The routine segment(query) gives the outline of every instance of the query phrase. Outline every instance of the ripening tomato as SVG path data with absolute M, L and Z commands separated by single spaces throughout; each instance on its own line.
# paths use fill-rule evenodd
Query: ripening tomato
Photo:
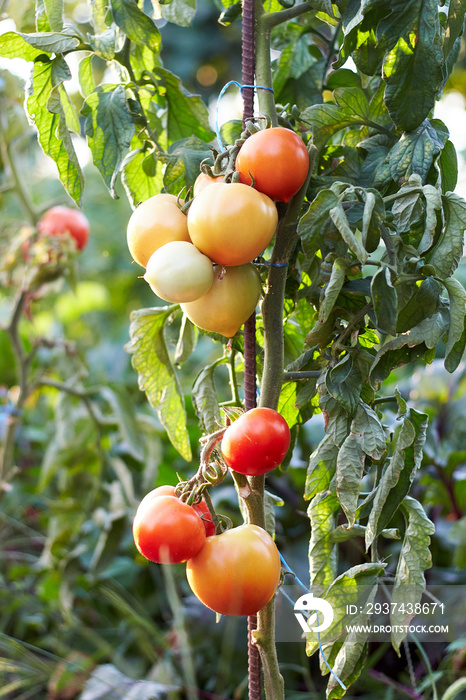
M 187 218 L 177 205 L 177 199 L 174 195 L 166 194 L 158 194 L 144 201 L 135 209 L 130 218 L 127 227 L 127 242 L 129 250 L 134 260 L 144 268 L 147 264 L 149 259 L 154 252 L 163 245 L 172 241 L 185 241 L 190 242 L 187 226 Z
M 286 420 L 276 411 L 270 408 L 258 407 L 244 413 L 227 428 L 222 438 L 221 449 L 225 461 L 230 468 L 237 472 L 250 476 L 264 474 L 272 470 L 281 464 L 286 455 L 290 445 L 290 431 Z
M 199 514 L 190 506 L 173 495 L 163 493 L 155 494 L 151 491 L 141 502 L 137 510 L 133 523 L 133 539 L 138 550 L 145 558 L 158 563 L 176 563 L 185 562 L 202 548 L 206 537 L 205 527 Z
M 188 560 L 186 570 L 188 582 L 194 594 L 208 607 L 222 615 L 250 615 L 256 613 L 272 599 L 280 580 L 281 565 L 278 550 L 271 536 L 265 530 L 255 525 L 247 524 L 224 531 L 218 535 L 207 538 L 203 547 L 196 555 Z
M 216 528 L 206 502 L 203 497 L 200 501 L 192 506 L 199 515 L 203 523 L 207 537 L 211 536 L 215 534 Z M 164 495 L 175 496 L 175 487 L 171 485 L 164 485 L 154 489 L 146 495 L 140 505 L 145 501 Z
M 222 268 L 218 265 L 214 269 L 214 280 L 209 292 L 195 301 L 181 304 L 181 308 L 189 319 L 198 327 L 205 330 L 223 335 L 228 338 L 233 336 L 250 316 L 254 310 L 259 300 L 261 288 L 260 276 L 253 264 L 249 263 L 241 266 Z
M 275 200 L 286 202 L 298 191 L 305 182 L 309 169 L 309 154 L 303 141 L 293 130 L 281 127 L 273 127 L 256 132 L 247 138 L 240 150 L 237 157 L 235 166 L 240 176 L 240 182 L 250 185 L 254 179 L 254 188 Z
M 226 266 L 237 266 L 250 262 L 262 253 L 272 240 L 277 224 L 278 216 L 275 204 L 270 198 L 254 189 L 240 183 L 215 183 L 203 189 L 194 199 L 188 211 L 188 231 L 193 244 L 214 262 Z
M 41 234 L 47 234 L 53 236 L 57 236 L 69 233 L 76 243 L 77 249 L 81 251 L 86 245 L 88 241 L 90 232 L 90 227 L 88 219 L 81 211 L 64 206 L 54 206 L 45 212 L 38 224 L 38 229 Z
M 201 172 L 196 179 L 194 183 L 193 190 L 193 196 L 195 197 L 206 187 L 212 184 L 222 182 L 225 180 L 223 175 L 212 177 L 205 173 Z
M 149 258 L 144 278 L 149 284 L 154 293 L 161 298 L 172 303 L 190 302 L 198 299 L 209 291 L 213 283 L 214 269 L 211 260 L 200 252 L 193 244 L 186 241 L 172 241 L 158 248 Z

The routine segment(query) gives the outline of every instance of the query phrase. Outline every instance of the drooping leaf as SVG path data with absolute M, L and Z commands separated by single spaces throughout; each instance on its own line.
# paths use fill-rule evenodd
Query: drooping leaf
M 61 181 L 73 199 L 80 205 L 84 184 L 84 180 L 69 130 L 70 123 L 75 129 L 79 127 L 73 105 L 69 103 L 67 95 L 62 83 L 71 77 L 67 64 L 62 57 L 51 60 L 35 61 L 30 84 L 27 93 L 27 109 L 38 130 L 38 139 L 43 151 L 55 161 Z
M 193 405 L 203 430 L 207 434 L 219 429 L 221 423 L 221 418 L 220 411 L 215 383 L 214 372 L 219 363 L 218 361 L 203 368 L 197 376 L 193 386 L 192 395 Z
M 163 172 L 162 165 L 156 158 L 155 154 L 152 154 L 156 165 L 154 174 L 147 173 L 144 164 L 148 154 L 143 148 L 141 148 L 130 152 L 123 162 L 122 178 L 122 182 L 129 199 L 133 207 L 155 195 L 160 193 L 163 188 Z M 133 137 L 132 143 L 137 142 L 137 138 Z
M 112 61 L 115 57 L 117 38 L 117 29 L 115 24 L 104 30 L 101 34 L 89 35 L 89 44 L 96 55 L 106 61 Z
M 328 371 L 326 375 L 326 383 L 327 389 L 331 396 L 338 401 L 347 412 L 352 416 L 358 404 L 362 385 L 362 377 L 360 369 L 353 361 L 353 356 L 347 353 L 342 360 Z
M 285 382 L 280 393 L 277 410 L 285 419 L 290 429 L 294 427 L 299 420 L 299 410 L 297 406 L 297 382 Z
M 124 347 L 132 356 L 132 364 L 138 373 L 138 381 L 140 389 L 145 391 L 150 404 L 156 409 L 162 424 L 165 428 L 173 445 L 186 460 L 190 462 L 192 455 L 186 423 L 186 413 L 182 391 L 174 368 L 168 352 L 164 334 L 164 326 L 176 307 L 147 308 L 133 312 L 131 317 L 130 332 L 131 341 Z
M 360 443 L 354 434 L 350 433 L 343 443 L 338 453 L 336 472 L 336 488 L 339 502 L 348 520 L 349 528 L 354 525 L 362 477 L 364 468 L 365 456 Z
M 132 116 L 127 104 L 124 87 L 120 85 L 105 84 L 100 86 L 86 98 L 82 111 L 85 118 L 85 131 L 95 164 L 99 170 L 112 196 L 116 199 L 115 183 L 122 163 L 129 150 L 134 131 L 134 125 Z
M 434 106 L 435 98 L 443 79 L 443 61 L 437 0 L 394 0 L 390 5 L 391 13 L 381 20 L 377 27 L 377 37 L 379 42 L 387 51 L 383 63 L 383 76 L 386 82 L 385 101 L 391 118 L 399 130 L 410 131 L 418 128 Z
M 92 71 L 92 55 L 88 55 L 82 59 L 79 64 L 79 71 L 78 71 L 81 93 L 85 99 L 89 95 L 94 91 L 96 86 Z
M 392 272 L 388 266 L 382 266 L 375 274 L 371 283 L 371 292 L 374 310 L 378 328 L 382 331 L 390 335 L 396 335 L 397 303 L 397 293 L 392 281 Z
M 405 333 L 426 319 L 432 316 L 438 310 L 441 286 L 434 278 L 430 277 L 422 282 L 408 302 L 404 307 L 399 310 L 396 330 L 400 333 Z
M 454 191 L 457 185 L 458 177 L 458 160 L 456 150 L 453 144 L 450 140 L 447 140 L 438 160 L 438 164 L 441 174 L 442 190 L 442 194 Z
M 450 304 L 450 323 L 448 331 L 448 335 L 445 353 L 445 361 L 446 365 L 455 345 L 461 340 L 464 332 L 466 311 L 466 291 L 460 282 L 454 278 L 449 278 L 443 282 L 448 292 Z
M 386 449 L 386 441 L 384 428 L 376 412 L 367 404 L 361 401 L 358 405 L 351 425 L 351 432 L 359 443 L 364 453 L 375 460 L 381 459 Z
M 160 32 L 153 19 L 143 12 L 133 0 L 111 0 L 110 5 L 114 20 L 117 26 L 133 41 L 138 44 L 143 44 L 148 46 L 151 51 L 158 53 L 161 42 Z
M 428 419 L 426 415 L 411 408 L 409 417 L 405 418 L 397 436 L 393 453 L 386 466 L 378 485 L 369 518 L 366 531 L 366 548 L 370 547 L 376 537 L 389 523 L 393 515 L 399 507 L 404 498 L 408 493 L 416 472 L 421 463 L 423 446 L 425 442 Z
M 357 259 L 364 265 L 368 257 L 368 253 L 367 252 L 351 228 L 342 205 L 341 202 L 330 211 L 330 217 L 336 227 L 350 250 L 354 253 Z
M 328 318 L 330 313 L 334 306 L 345 281 L 346 275 L 350 262 L 345 258 L 337 258 L 333 263 L 330 279 L 324 290 L 324 297 L 320 307 L 320 315 L 321 321 L 325 322 Z
M 358 609 L 362 609 L 373 594 L 373 588 L 377 586 L 378 577 L 383 574 L 386 567 L 386 563 L 366 563 L 360 565 L 356 565 L 337 577 L 323 597 L 329 602 L 333 609 L 334 615 L 333 620 L 329 628 L 320 632 L 321 644 L 326 645 L 341 637 L 345 630 L 347 624 L 352 624 L 352 620 L 346 611 L 348 605 L 357 605 Z M 307 633 L 306 653 L 309 657 L 319 649 L 319 643 L 316 632 Z
M 335 473 L 338 453 L 338 448 L 333 441 L 331 437 L 327 435 L 319 444 L 310 457 L 309 466 L 307 471 L 304 495 L 304 499 L 310 499 L 318 493 L 327 490 Z
M 466 228 L 466 201 L 456 194 L 450 192 L 442 197 L 445 220 L 444 228 L 440 236 L 438 241 L 426 257 L 427 261 L 435 267 L 438 276 L 445 279 L 451 276 L 456 269 L 463 253 L 463 246 L 464 232 Z
M 319 191 L 307 210 L 298 223 L 298 235 L 300 236 L 304 253 L 308 259 L 312 258 L 323 243 L 323 233 L 324 227 L 329 218 L 331 210 L 338 205 L 338 198 L 332 190 L 328 189 L 324 189 Z
M 61 32 L 63 28 L 64 11 L 63 4 L 63 0 L 45 0 L 45 6 L 48 19 L 50 27 L 53 32 Z
M 330 540 L 330 535 L 335 526 L 335 514 L 340 507 L 335 493 L 331 491 L 324 491 L 315 495 L 309 504 L 307 512 L 311 525 L 311 535 L 309 547 L 310 585 L 319 587 L 323 593 L 335 578 L 337 561 L 335 543 Z
M 444 57 L 446 59 L 453 49 L 456 41 L 462 34 L 464 25 L 464 18 L 466 10 L 466 5 L 464 0 L 450 0 L 448 8 L 448 13 L 447 24 L 444 35 L 444 39 L 442 48 Z
M 428 518 L 421 504 L 411 496 L 406 496 L 401 506 L 407 522 L 404 539 L 398 562 L 391 602 L 391 609 L 390 622 L 392 626 L 391 640 L 394 648 L 399 655 L 400 646 L 406 635 L 405 626 L 409 626 L 414 614 L 403 612 L 410 609 L 414 610 L 416 605 L 420 603 L 426 585 L 424 571 L 432 566 L 432 558 L 430 550 L 430 540 L 435 531 L 434 525 Z

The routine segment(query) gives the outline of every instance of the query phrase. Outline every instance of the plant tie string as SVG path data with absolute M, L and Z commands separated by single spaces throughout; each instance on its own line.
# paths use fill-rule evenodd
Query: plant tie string
M 348 690 L 345 685 L 333 670 L 329 664 L 325 656 L 322 644 L 319 630 L 317 630 L 317 634 L 319 650 L 323 660 L 329 671 L 333 676 L 342 688 L 344 690 Z M 279 554 L 280 558 L 287 572 L 289 572 L 300 586 L 304 590 L 308 593 L 310 593 L 308 588 L 291 569 L 280 552 Z M 288 594 L 280 587 L 281 592 L 294 608 L 294 602 Z M 320 625 L 319 614 L 319 610 L 314 610 L 317 618 L 317 625 Z
M 223 96 L 227 90 L 231 85 L 235 85 L 239 88 L 241 92 L 247 88 L 256 90 L 261 89 L 266 90 L 274 92 L 273 88 L 265 86 L 260 85 L 244 84 L 244 85 L 237 81 L 231 80 L 223 86 L 220 92 L 217 100 L 216 113 L 216 120 L 215 129 L 218 143 L 220 148 L 223 149 L 224 145 L 222 141 L 220 133 L 219 118 L 219 109 L 220 101 Z

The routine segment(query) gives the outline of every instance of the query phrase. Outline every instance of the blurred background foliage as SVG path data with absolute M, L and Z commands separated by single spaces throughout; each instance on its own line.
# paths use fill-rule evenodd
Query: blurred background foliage
M 127 252 L 125 232 L 131 209 L 120 185 L 118 201 L 112 200 L 94 166 L 85 165 L 86 185 L 83 210 L 91 222 L 91 242 L 80 256 L 75 284 L 59 280 L 31 304 L 20 328 L 26 347 L 38 336 L 49 339 L 36 353 L 32 370 L 40 384 L 27 401 L 17 436 L 16 471 L 0 499 L 0 698 L 62 700 L 123 697 L 101 687 L 95 674 L 83 693 L 84 684 L 94 671 L 133 698 L 165 697 L 246 698 L 247 668 L 244 619 L 224 619 L 220 622 L 189 593 L 182 564 L 171 568 L 171 576 L 138 555 L 131 537 L 131 523 L 137 503 L 152 487 L 192 475 L 197 465 L 187 465 L 174 450 L 137 384 L 137 378 L 125 349 L 131 310 L 158 304 Z M 454 377 L 446 374 L 439 360 L 424 370 L 395 372 L 384 389 L 391 394 L 397 385 L 404 396 L 430 415 L 429 435 L 422 468 L 413 491 L 437 526 L 433 542 L 434 567 L 426 573 L 428 582 L 466 584 L 466 371 L 463 363 Z M 171 25 L 161 26 L 165 67 L 181 76 L 186 86 L 212 104 L 223 84 L 239 75 L 239 26 L 225 29 L 217 23 L 218 8 L 207 0 L 202 0 L 194 25 L 196 32 Z M 347 697 L 373 698 L 432 697 L 434 681 L 440 691 L 466 671 L 466 639 L 460 639 L 449 645 L 427 645 L 424 656 L 415 648 L 405 648 L 402 664 L 387 643 L 372 646 L 366 669 Z M 284 504 L 277 508 L 277 543 L 296 572 L 305 579 L 309 525 L 302 493 L 308 456 L 323 436 L 323 422 L 317 414 L 301 431 L 288 470 L 269 476 L 269 488 Z M 0 70 L 1 109 L 17 167 L 27 192 L 38 211 L 68 200 L 50 162 L 42 154 L 22 110 L 23 82 L 12 71 Z M 324 684 L 315 658 L 307 660 L 302 643 L 280 645 L 288 700 L 322 697 Z M 0 159 L 0 224 L 2 253 L 30 222 L 15 192 L 8 190 L 9 174 L 4 159 Z M 17 387 L 15 358 L 6 332 L 0 329 L 0 435 L 4 430 Z M 34 3 L 28 0 L 0 0 L 0 20 L 8 16 L 20 31 L 34 28 Z M 200 367 L 220 356 L 222 350 L 203 336 L 182 375 L 188 394 Z M 211 494 L 218 510 L 240 523 L 235 491 L 229 480 Z M 343 547 L 343 569 L 360 560 L 363 542 L 355 537 Z M 14 288 L 0 287 L 0 322 L 6 324 L 12 309 Z M 66 12 L 86 30 L 86 3 L 66 0 Z M 466 62 L 464 57 L 451 77 L 451 88 L 466 96 Z M 196 456 L 199 429 L 192 407 L 187 399 L 192 450 Z M 228 396 L 227 373 L 218 393 Z M 457 272 L 465 284 L 465 264 Z M 135 681 L 142 678 L 147 682 L 136 690 Z M 386 421 L 394 421 L 396 416 L 387 410 Z

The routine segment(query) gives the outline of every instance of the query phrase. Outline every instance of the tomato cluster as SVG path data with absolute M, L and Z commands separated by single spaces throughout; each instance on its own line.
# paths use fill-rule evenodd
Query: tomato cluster
M 192 506 L 176 498 L 174 486 L 162 486 L 148 493 L 138 507 L 133 524 L 133 536 L 138 551 L 146 558 L 153 562 L 171 564 L 187 562 L 187 578 L 192 591 L 206 606 L 219 613 L 230 615 L 247 615 L 255 613 L 271 600 L 279 583 L 281 570 L 280 559 L 275 543 L 266 531 L 256 525 L 244 525 L 230 529 L 216 535 L 214 523 L 204 499 Z
M 139 205 L 130 218 L 127 229 L 128 246 L 134 260 L 147 269 L 144 277 L 156 295 L 168 302 L 180 304 L 187 317 L 201 329 L 232 337 L 252 313 L 260 297 L 260 277 L 251 262 L 266 249 L 275 234 L 278 216 L 274 200 L 288 201 L 306 180 L 309 164 L 307 149 L 299 136 L 289 129 L 273 128 L 255 133 L 247 139 L 240 150 L 236 164 L 239 182 L 226 183 L 222 176 L 213 178 L 201 172 L 194 185 L 194 196 L 186 216 L 174 195 L 164 194 L 155 195 Z

